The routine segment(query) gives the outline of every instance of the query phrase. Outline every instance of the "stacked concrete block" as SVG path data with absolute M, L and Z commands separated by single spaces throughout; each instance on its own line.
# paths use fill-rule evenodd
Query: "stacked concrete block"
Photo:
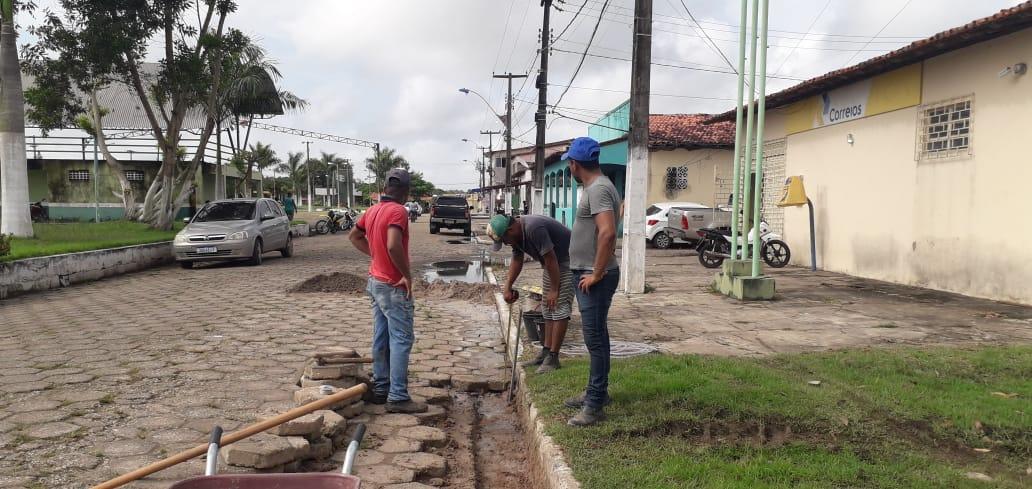
M 364 407 L 360 398 L 355 397 L 276 426 L 263 433 L 224 448 L 221 452 L 224 462 L 230 465 L 253 468 L 266 472 L 292 472 L 302 467 L 329 461 L 336 449 L 344 446 L 348 439 L 348 419 L 360 415 Z M 315 354 L 306 362 L 299 388 L 292 394 L 295 406 L 301 406 L 317 401 L 364 382 L 364 375 L 361 364 L 347 362 L 359 356 L 354 350 L 334 350 Z M 280 413 L 260 413 L 260 418 L 265 419 Z

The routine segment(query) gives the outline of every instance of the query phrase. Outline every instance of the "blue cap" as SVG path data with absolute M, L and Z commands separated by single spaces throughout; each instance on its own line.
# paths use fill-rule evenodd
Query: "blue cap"
M 562 159 L 566 160 L 570 159 L 590 164 L 598 162 L 600 151 L 600 146 L 598 142 L 592 138 L 588 137 L 580 137 L 573 140 L 567 152 L 563 154 Z

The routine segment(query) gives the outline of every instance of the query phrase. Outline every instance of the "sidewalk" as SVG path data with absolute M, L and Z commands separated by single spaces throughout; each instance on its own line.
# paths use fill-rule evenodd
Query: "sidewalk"
M 896 344 L 915 345 L 1013 344 L 1032 342 L 1032 307 L 1006 304 L 926 289 L 898 285 L 828 272 L 811 272 L 807 269 L 790 267 L 781 270 L 765 269 L 777 282 L 777 296 L 773 302 L 740 302 L 712 292 L 709 286 L 715 271 L 703 268 L 692 251 L 686 249 L 664 250 L 648 249 L 646 257 L 646 280 L 651 292 L 633 296 L 617 293 L 610 314 L 610 331 L 612 340 L 646 343 L 668 353 L 694 353 L 736 356 L 746 356 Z M 542 269 L 529 259 L 516 285 L 540 285 Z M 567 342 L 581 342 L 579 315 L 575 309 Z M 500 282 L 504 283 L 507 267 L 499 265 L 493 269 Z M 494 258 L 507 256 L 501 251 Z

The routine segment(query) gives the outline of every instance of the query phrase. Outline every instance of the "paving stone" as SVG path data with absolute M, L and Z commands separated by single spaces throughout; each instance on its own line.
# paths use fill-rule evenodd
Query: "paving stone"
M 303 444 L 291 439 L 296 437 L 282 437 L 266 433 L 261 433 L 228 446 L 221 450 L 221 454 L 225 463 L 232 465 L 264 469 L 280 466 L 302 457 L 301 449 L 307 452 L 307 441 L 302 438 Z
M 70 412 L 60 411 L 33 411 L 31 412 L 25 412 L 13 415 L 7 418 L 6 421 L 17 424 L 26 425 L 35 425 L 50 422 L 63 420 L 70 416 Z
M 342 348 L 338 349 L 328 349 L 318 351 L 311 356 L 319 365 L 332 364 L 342 359 L 347 359 L 356 358 L 360 355 L 353 349 Z
M 370 466 L 383 463 L 386 458 L 385 454 L 379 450 L 365 449 L 360 449 L 355 460 L 355 466 Z M 339 460 L 342 464 L 346 455 L 346 450 L 342 450 L 338 452 L 340 454 Z
M 438 428 L 425 426 L 414 426 L 402 430 L 398 433 L 400 437 L 421 441 L 426 446 L 440 447 L 445 445 L 447 441 L 447 436 L 445 432 Z
M 38 411 L 45 411 L 52 410 L 62 405 L 61 402 L 48 399 L 33 399 L 13 404 L 7 407 L 6 410 L 13 413 L 18 413 Z
M 355 377 L 358 373 L 360 366 L 356 364 L 344 365 L 309 365 L 304 368 L 304 376 L 312 380 L 317 380 L 340 379 L 346 377 Z
M 307 387 L 305 388 L 300 388 L 293 393 L 293 398 L 296 405 L 300 406 L 321 400 L 341 390 L 336 388 L 329 394 L 324 394 L 320 387 Z M 341 409 L 360 401 L 361 397 L 356 395 L 356 397 L 344 400 L 333 404 L 326 408 L 333 410 Z
M 489 379 L 483 377 L 472 375 L 463 375 L 452 375 L 452 386 L 459 391 L 468 392 L 483 392 L 488 390 Z
M 116 458 L 137 455 L 143 455 L 148 453 L 157 448 L 157 444 L 149 441 L 139 440 L 127 439 L 108 443 L 101 446 L 99 449 L 101 453 L 110 458 Z
M 424 398 L 428 404 L 443 404 L 450 403 L 452 399 L 449 393 L 446 389 L 435 387 L 417 387 L 410 390 L 413 395 L 417 395 Z
M 374 466 L 357 467 L 354 474 L 365 482 L 369 482 L 379 484 L 394 484 L 411 482 L 415 479 L 416 475 L 413 470 L 401 467 L 397 467 L 390 465 L 372 465 Z
M 321 436 L 316 439 L 309 442 L 310 444 L 308 458 L 313 459 L 327 459 L 332 455 L 334 448 L 332 440 L 326 437 Z
M 281 436 L 313 436 L 321 433 L 323 426 L 323 415 L 316 413 L 311 413 L 281 424 L 269 430 L 270 433 Z
M 418 452 L 422 450 L 422 441 L 410 439 L 407 438 L 395 437 L 386 440 L 375 449 L 385 453 L 405 453 Z
M 27 436 L 34 438 L 49 439 L 66 436 L 76 432 L 81 428 L 75 424 L 64 422 L 51 422 L 29 428 L 26 432 Z
M 432 387 L 448 387 L 451 383 L 451 375 L 437 372 L 425 372 L 419 374 L 419 378 L 427 380 Z
M 416 472 L 417 477 L 443 477 L 447 472 L 447 461 L 441 456 L 435 454 L 418 452 L 416 453 L 410 453 L 398 454 L 393 458 L 392 463 L 398 466 L 411 469 Z
M 385 486 L 381 489 L 433 489 L 434 486 L 424 484 L 417 482 L 408 482 L 410 483 L 397 484 L 393 484 Z
M 354 418 L 363 414 L 365 408 L 365 404 L 363 401 L 359 401 L 348 406 L 333 410 L 338 414 L 345 418 Z
M 448 414 L 444 407 L 437 405 L 428 405 L 428 409 L 426 412 L 413 414 L 415 417 L 419 419 L 421 424 L 435 423 L 443 420 L 447 418 Z
M 377 418 L 376 420 L 377 424 L 381 424 L 385 426 L 394 427 L 410 427 L 419 425 L 419 419 L 410 414 L 405 414 L 395 413 L 393 414 L 386 414 Z
M 323 418 L 323 422 L 321 432 L 322 435 L 331 438 L 345 432 L 348 424 L 347 419 L 333 411 L 327 410 L 320 410 L 312 414 L 320 414 Z
M 361 383 L 353 377 L 346 377 L 342 379 L 313 380 L 303 376 L 300 381 L 300 387 L 320 387 L 323 385 L 328 385 L 334 387 L 343 389 L 352 387 Z

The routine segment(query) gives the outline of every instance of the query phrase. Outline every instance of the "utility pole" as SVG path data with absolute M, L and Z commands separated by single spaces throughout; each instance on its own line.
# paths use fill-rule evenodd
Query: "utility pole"
M 546 137 L 547 85 L 548 73 L 548 64 L 551 38 L 550 25 L 550 12 L 552 5 L 552 0 L 542 0 L 543 12 L 543 22 L 541 31 L 540 67 L 536 83 L 538 90 L 538 108 L 535 115 L 536 129 L 535 154 L 535 165 L 532 175 L 532 184 L 533 188 L 531 202 L 531 214 L 544 214 L 543 203 L 543 183 Z
M 310 164 L 310 146 L 312 143 L 312 141 L 306 141 L 302 143 L 306 145 L 306 159 L 305 164 L 306 172 L 308 183 L 308 212 L 313 212 L 312 197 L 313 199 L 312 174 L 312 168 Z
M 512 174 L 511 146 L 512 138 L 512 110 L 513 106 L 512 91 L 512 80 L 515 79 L 527 78 L 527 75 L 515 75 L 511 73 L 501 75 L 493 75 L 494 78 L 503 78 L 507 80 L 508 86 L 506 101 L 506 118 L 505 122 L 506 128 L 505 134 L 506 138 L 506 146 L 505 189 L 509 189 L 512 184 L 511 180 Z M 504 206 L 507 213 L 511 214 L 511 196 L 507 196 Z
M 649 161 L 649 110 L 652 31 L 652 0 L 635 0 L 630 111 L 629 158 L 627 169 L 624 210 L 622 261 L 622 273 L 625 292 L 631 294 L 645 293 L 645 232 L 646 199 Z
M 488 186 L 494 186 L 493 176 L 494 172 L 493 138 L 494 134 L 501 134 L 501 131 L 487 131 L 481 130 L 480 134 L 489 136 L 488 156 L 490 160 L 487 164 L 487 173 L 489 178 L 487 180 L 492 184 Z M 488 194 L 488 203 L 487 210 L 489 214 L 493 215 L 495 202 L 494 195 L 495 190 L 491 190 Z
M 484 191 L 483 190 L 486 184 L 485 175 L 486 168 L 488 160 L 487 151 L 488 147 L 477 146 L 477 149 L 481 150 L 482 154 L 480 162 L 478 168 L 480 175 L 480 184 L 481 194 L 483 195 Z

